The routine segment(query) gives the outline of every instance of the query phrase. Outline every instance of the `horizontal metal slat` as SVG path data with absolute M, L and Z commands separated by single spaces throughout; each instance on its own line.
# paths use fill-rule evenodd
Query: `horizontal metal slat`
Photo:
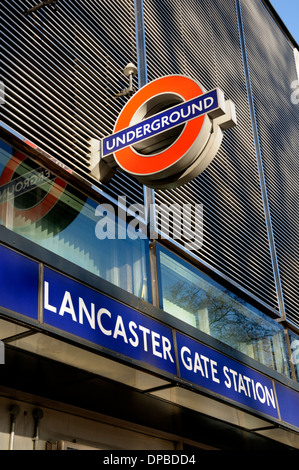
M 299 298 L 298 267 L 299 269 L 298 244 L 299 227 L 298 222 L 298 172 L 299 168 L 298 153 L 298 139 L 299 115 L 291 101 L 291 91 L 290 84 L 296 77 L 296 73 L 292 47 L 287 39 L 259 0 L 253 0 L 247 2 L 241 1 L 249 68 L 252 81 L 252 89 L 266 184 L 274 237 L 287 319 L 299 327 L 299 317 L 298 312 Z M 264 39 L 261 47 L 259 43 L 261 35 Z
M 15 0 L 3 0 L 2 8 L 1 26 L 5 43 L 6 53 L 1 59 L 1 66 L 9 81 L 7 89 L 7 106 L 3 118 L 8 125 L 75 170 L 90 184 L 94 185 L 115 199 L 125 192 L 130 203 L 143 202 L 143 186 L 137 183 L 129 176 L 125 176 L 117 172 L 109 184 L 100 184 L 89 173 L 89 144 L 87 140 L 91 137 L 100 138 L 112 132 L 117 117 L 127 98 L 114 99 L 114 95 L 127 85 L 127 79 L 121 72 L 128 62 L 137 62 L 136 53 L 135 21 L 134 0 L 98 1 L 88 2 L 77 0 L 71 2 L 61 1 L 56 14 L 51 7 L 39 10 L 35 15 L 22 16 L 23 11 L 33 5 L 33 1 L 20 2 Z M 25 73 L 22 80 L 22 68 Z M 134 86 L 137 81 L 134 77 Z
M 150 79 L 166 74 L 175 73 L 185 73 L 199 80 L 206 88 L 218 86 L 224 90 L 226 97 L 232 99 L 236 105 L 238 121 L 237 127 L 225 133 L 221 148 L 213 161 L 205 171 L 191 182 L 184 186 L 170 191 L 155 191 L 155 199 L 158 204 L 175 202 L 181 204 L 192 203 L 204 203 L 204 242 L 202 248 L 192 255 L 241 286 L 254 296 L 268 303 L 269 307 L 278 311 L 278 305 L 259 179 L 244 73 L 234 1 L 223 2 L 216 0 L 212 2 L 205 0 L 199 2 L 191 0 L 183 4 L 170 0 L 166 5 L 154 0 L 145 0 L 144 4 L 147 45 L 148 73 Z M 173 57 L 171 61 L 164 59 L 169 56 Z

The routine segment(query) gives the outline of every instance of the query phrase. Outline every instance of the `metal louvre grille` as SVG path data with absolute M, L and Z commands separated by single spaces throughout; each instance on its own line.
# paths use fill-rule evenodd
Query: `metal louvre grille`
M 263 207 L 247 97 L 234 0 L 223 2 L 223 0 L 205 0 L 201 1 L 191 0 L 161 2 L 157 0 L 144 0 L 148 77 L 151 80 L 163 75 L 178 73 L 185 74 L 199 80 L 207 89 L 218 86 L 224 90 L 226 97 L 232 99 L 236 105 L 238 121 L 237 127 L 226 132 L 220 151 L 208 168 L 197 178 L 188 184 L 175 190 L 155 192 L 156 203 L 204 203 L 203 246 L 195 255 L 208 266 L 220 273 L 269 307 L 278 311 L 278 305 Z
M 127 62 L 136 62 L 135 14 L 133 0 L 96 1 L 92 0 L 59 0 L 57 13 L 49 6 L 27 16 L 22 16 L 24 11 L 38 3 L 34 0 L 2 0 L 1 5 L 1 65 L 6 94 L 6 102 L 2 109 L 1 120 L 18 132 L 73 169 L 90 182 L 97 183 L 89 174 L 89 150 L 88 141 L 89 137 L 100 138 L 112 132 L 117 116 L 128 98 L 112 98 L 115 94 L 128 85 L 122 71 Z M 98 185 L 110 195 L 126 194 L 130 202 L 143 202 L 143 188 L 128 176 L 117 173 L 108 185 Z
M 266 185 L 282 285 L 287 319 L 299 326 L 298 314 L 299 298 L 299 290 L 298 219 L 298 205 L 299 143 L 298 139 L 299 119 L 299 107 L 291 102 L 291 82 L 297 79 L 292 47 L 259 0 L 245 1 L 241 2 L 248 60 L 261 150 L 263 159 Z

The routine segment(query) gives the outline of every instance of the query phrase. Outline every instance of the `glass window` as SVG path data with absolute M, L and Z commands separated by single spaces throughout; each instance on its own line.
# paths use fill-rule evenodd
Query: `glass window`
M 293 333 L 294 332 L 289 332 L 291 351 L 291 361 L 294 367 L 297 381 L 299 382 L 299 336 Z
M 269 367 L 285 375 L 290 376 L 290 371 L 287 358 L 283 327 L 273 320 L 252 307 L 235 295 L 223 288 L 189 264 L 157 244 L 159 281 L 161 306 L 167 312 L 217 339 Z
M 56 254 L 68 260 L 147 301 L 151 301 L 148 286 L 149 277 L 148 272 L 148 240 L 139 238 L 133 240 L 128 237 L 124 239 L 110 239 L 108 232 L 106 238 L 100 239 L 96 233 L 96 227 L 100 217 L 96 216 L 98 203 L 86 197 L 77 189 L 67 183 L 20 152 L 14 150 L 5 143 L 1 142 L 0 149 L 0 223 L 8 228 Z M 117 226 L 117 216 L 115 220 Z

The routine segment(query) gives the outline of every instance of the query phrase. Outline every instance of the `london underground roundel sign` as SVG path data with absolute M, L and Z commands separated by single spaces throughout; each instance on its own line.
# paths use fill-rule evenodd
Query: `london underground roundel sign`
M 173 188 L 186 183 L 202 172 L 209 164 L 216 154 L 221 144 L 224 130 L 236 124 L 235 108 L 231 100 L 225 100 L 223 92 L 218 88 L 208 91 L 196 81 L 188 77 L 180 75 L 170 75 L 155 80 L 146 85 L 134 94 L 121 111 L 115 125 L 113 134 L 102 139 L 101 152 L 101 160 L 106 163 L 132 175 L 139 181 L 150 187 L 157 188 Z

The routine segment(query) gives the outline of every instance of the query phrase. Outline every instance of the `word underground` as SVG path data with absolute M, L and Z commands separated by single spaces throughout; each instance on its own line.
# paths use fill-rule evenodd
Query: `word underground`
M 146 119 L 141 123 L 134 125 L 129 128 L 120 131 L 103 139 L 103 157 L 136 143 L 170 129 L 200 116 L 218 107 L 217 92 L 215 89 L 191 100 L 178 105 L 169 110 L 160 113 L 151 118 Z
M 95 216 L 100 218 L 95 227 L 95 235 L 99 240 L 110 239 L 124 239 L 128 238 L 132 240 L 149 238 L 154 239 L 160 238 L 171 240 L 178 240 L 184 245 L 187 250 L 195 251 L 201 249 L 203 242 L 203 204 L 183 204 L 180 206 L 177 204 L 150 204 L 148 217 L 145 206 L 141 204 L 132 204 L 126 210 L 126 197 L 121 195 L 118 199 L 117 211 L 111 204 L 102 204 L 98 206 L 95 211 Z M 149 223 L 144 222 L 149 218 Z

